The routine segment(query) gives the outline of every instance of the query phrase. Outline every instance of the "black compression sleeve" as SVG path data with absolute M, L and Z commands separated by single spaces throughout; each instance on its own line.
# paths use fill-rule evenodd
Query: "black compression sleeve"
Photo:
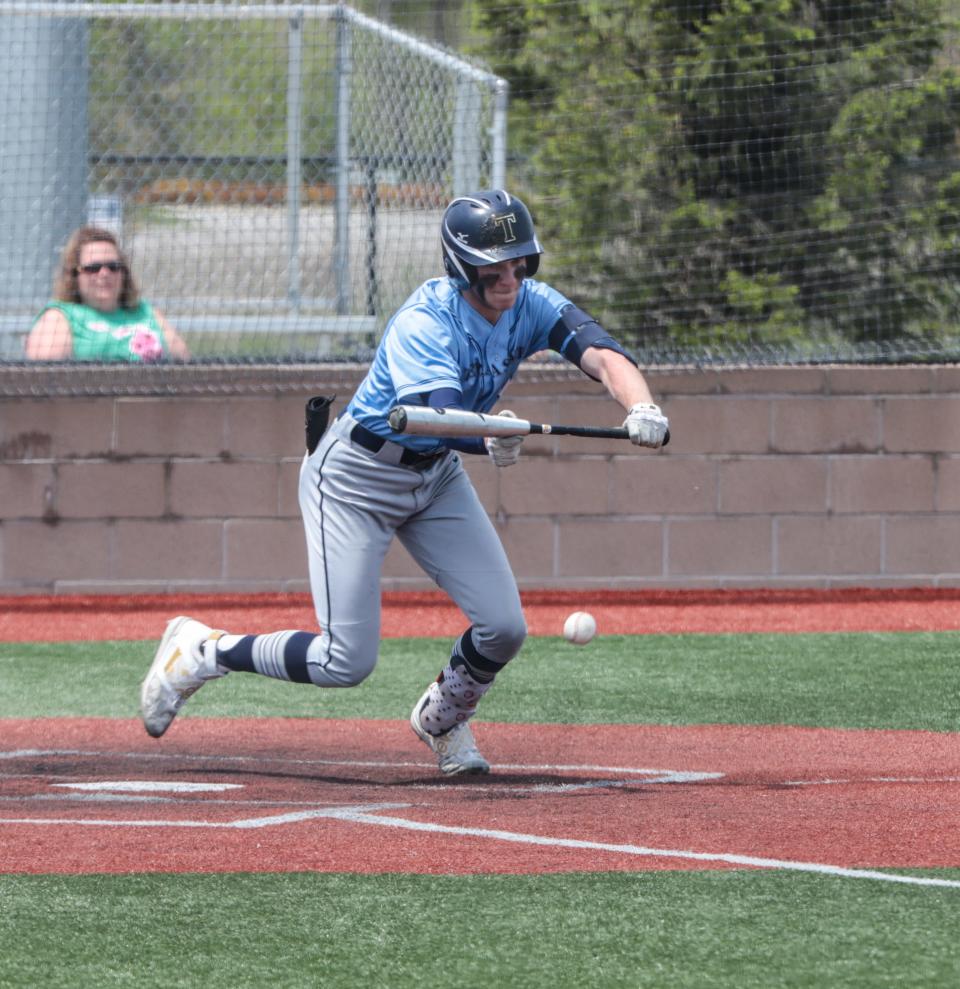
M 610 336 L 608 332 L 592 317 L 572 304 L 564 309 L 549 335 L 550 347 L 582 370 L 582 356 L 590 346 L 613 350 L 621 354 L 636 366 L 636 359 Z

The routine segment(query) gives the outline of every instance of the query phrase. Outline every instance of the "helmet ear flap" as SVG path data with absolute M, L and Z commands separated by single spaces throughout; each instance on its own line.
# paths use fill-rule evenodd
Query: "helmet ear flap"
M 465 290 L 475 283 L 478 277 L 476 267 L 452 255 L 448 250 L 444 248 L 443 259 L 445 272 L 459 290 Z
M 539 269 L 540 261 L 540 254 L 532 254 L 525 257 L 526 265 L 526 277 L 533 277 Z

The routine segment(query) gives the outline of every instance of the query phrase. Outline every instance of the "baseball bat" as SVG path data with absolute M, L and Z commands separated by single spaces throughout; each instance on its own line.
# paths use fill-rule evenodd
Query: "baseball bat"
M 457 409 L 440 409 L 422 406 L 396 405 L 388 414 L 389 425 L 397 432 L 441 437 L 490 436 L 512 436 L 534 434 L 629 439 L 628 429 L 622 427 L 595 427 L 532 423 L 523 419 L 493 414 L 486 414 Z

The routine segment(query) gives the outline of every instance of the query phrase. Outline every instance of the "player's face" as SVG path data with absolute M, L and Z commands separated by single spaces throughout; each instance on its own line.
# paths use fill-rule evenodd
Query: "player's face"
M 515 259 L 484 266 L 478 270 L 478 282 L 468 295 L 468 301 L 484 315 L 493 322 L 504 312 L 512 308 L 516 301 L 527 270 L 525 259 Z
M 123 283 L 124 271 L 117 248 L 109 242 L 92 242 L 82 245 L 77 270 L 77 279 L 78 291 L 82 302 L 102 312 L 112 312 L 117 308 Z

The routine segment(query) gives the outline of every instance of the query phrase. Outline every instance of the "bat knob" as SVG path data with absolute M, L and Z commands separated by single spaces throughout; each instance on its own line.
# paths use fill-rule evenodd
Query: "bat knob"
M 390 426 L 394 431 L 403 433 L 406 429 L 407 423 L 407 417 L 406 410 L 401 406 L 395 406 L 389 413 L 387 418 Z

